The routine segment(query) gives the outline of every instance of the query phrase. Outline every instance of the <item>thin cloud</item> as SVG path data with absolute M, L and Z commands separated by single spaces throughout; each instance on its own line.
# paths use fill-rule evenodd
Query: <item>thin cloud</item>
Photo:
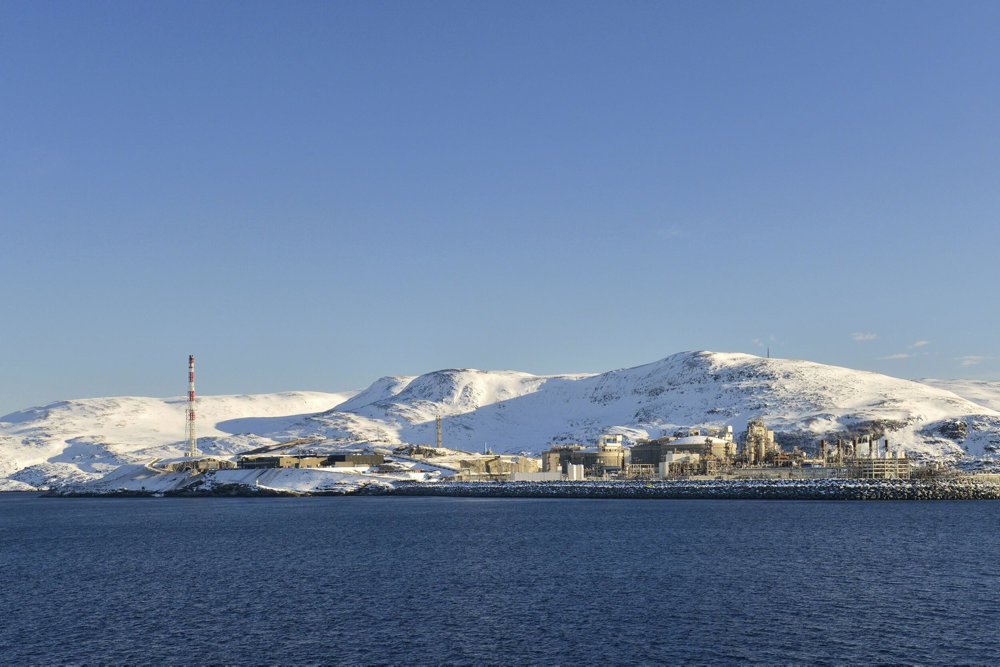
M 685 231 L 682 227 L 675 225 L 661 228 L 657 230 L 657 236 L 662 239 L 676 239 L 685 236 Z
M 873 333 L 852 333 L 851 338 L 855 341 L 865 341 L 877 339 L 877 334 Z
M 908 345 L 909 349 L 913 349 L 925 346 L 930 344 L 930 341 L 924 340 L 919 340 L 909 346 Z
M 907 353 L 898 353 L 887 356 L 877 358 L 880 360 L 893 360 L 910 358 L 914 356 L 914 355 Z
M 989 356 L 975 355 L 966 355 L 966 356 L 955 358 L 961 362 L 961 366 L 966 367 L 976 365 L 985 360 L 991 359 L 993 358 Z

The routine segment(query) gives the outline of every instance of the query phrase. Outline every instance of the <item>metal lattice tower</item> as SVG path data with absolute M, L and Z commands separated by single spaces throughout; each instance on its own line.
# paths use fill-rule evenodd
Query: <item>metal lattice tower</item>
M 436 418 L 436 447 L 441 449 L 442 445 L 442 419 L 439 414 Z
M 188 456 L 193 457 L 197 456 L 197 442 L 195 424 L 195 396 L 194 373 L 194 356 L 189 354 L 189 379 L 188 406 L 186 416 L 186 435 L 188 442 Z

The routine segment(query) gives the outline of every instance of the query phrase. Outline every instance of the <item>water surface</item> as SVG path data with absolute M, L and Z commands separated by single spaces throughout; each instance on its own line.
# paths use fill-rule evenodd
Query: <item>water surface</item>
M 1000 576 L 1000 501 L 892 502 L 504 499 L 369 497 L 150 499 L 46 499 L 27 494 L 0 494 L 0 663 L 271 663 L 681 663 L 1000 663 Z

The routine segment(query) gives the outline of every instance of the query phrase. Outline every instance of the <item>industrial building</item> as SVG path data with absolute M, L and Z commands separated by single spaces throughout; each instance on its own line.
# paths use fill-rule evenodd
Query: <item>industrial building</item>
M 199 458 L 193 458 L 187 457 L 179 460 L 156 463 L 155 467 L 162 470 L 173 472 L 181 472 L 185 471 L 204 472 L 225 469 L 230 469 L 238 467 L 235 462 L 225 459 L 209 456 L 204 456 Z
M 550 449 L 543 452 L 541 456 L 543 472 L 557 472 L 562 473 L 566 464 L 571 462 L 573 452 L 580 451 L 584 449 L 583 445 L 575 444 L 553 445 Z
M 326 457 L 323 467 L 370 467 L 382 465 L 384 462 L 384 455 L 377 453 L 340 453 L 338 454 L 331 454 Z
M 380 465 L 384 463 L 384 455 L 375 453 L 352 452 L 327 455 L 312 454 L 296 455 L 270 455 L 244 456 L 239 458 L 238 467 L 259 469 L 274 468 L 317 468 L 340 467 L 371 467 Z
M 764 424 L 763 419 L 759 418 L 748 421 L 743 450 L 743 458 L 747 466 L 761 465 L 773 459 L 780 452 L 780 448 L 776 445 L 773 430 L 768 430 Z
M 704 455 L 710 455 L 719 460 L 732 459 L 736 454 L 736 445 L 733 439 L 732 426 L 725 429 L 713 429 L 714 435 L 702 435 L 702 429 L 689 429 L 672 437 L 663 437 L 652 440 L 641 440 L 631 448 L 631 465 L 656 465 L 663 461 L 665 455 L 678 453 Z
M 493 455 L 458 460 L 459 471 L 451 478 L 455 481 L 501 481 L 509 479 L 513 474 L 533 474 L 538 472 L 538 459 L 522 456 Z
M 248 456 L 240 457 L 238 461 L 238 467 L 248 469 L 291 468 L 317 468 L 322 467 L 326 457 L 319 456 L 285 455 L 276 455 L 272 456 Z
M 598 438 L 596 447 L 586 448 L 576 444 L 554 446 L 542 454 L 542 472 L 561 472 L 568 475 L 568 466 L 574 465 L 581 466 L 587 475 L 599 477 L 618 475 L 625 470 L 628 454 L 622 435 L 603 435 Z

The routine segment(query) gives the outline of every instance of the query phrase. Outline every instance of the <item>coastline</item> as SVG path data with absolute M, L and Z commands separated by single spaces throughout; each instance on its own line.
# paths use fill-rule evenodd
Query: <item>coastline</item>
M 720 481 L 680 480 L 644 482 L 443 482 L 439 483 L 399 482 L 392 484 L 367 484 L 355 489 L 299 491 L 255 487 L 237 484 L 159 492 L 128 490 L 87 491 L 79 490 L 54 490 L 44 493 L 43 497 L 130 497 L 147 498 L 170 497 L 292 497 L 315 496 L 425 496 L 489 498 L 650 499 L 815 500 L 1000 500 L 1000 484 L 957 479 L 932 480 L 758 480 Z
M 727 499 L 738 500 L 757 499 L 780 500 L 1000 500 L 1000 485 L 953 480 L 861 480 L 683 481 L 653 482 L 565 482 L 535 483 L 527 482 L 422 484 L 398 485 L 390 490 L 378 490 L 378 495 L 433 495 L 463 497 L 559 498 L 657 499 Z M 365 489 L 360 489 L 357 494 L 365 494 Z

